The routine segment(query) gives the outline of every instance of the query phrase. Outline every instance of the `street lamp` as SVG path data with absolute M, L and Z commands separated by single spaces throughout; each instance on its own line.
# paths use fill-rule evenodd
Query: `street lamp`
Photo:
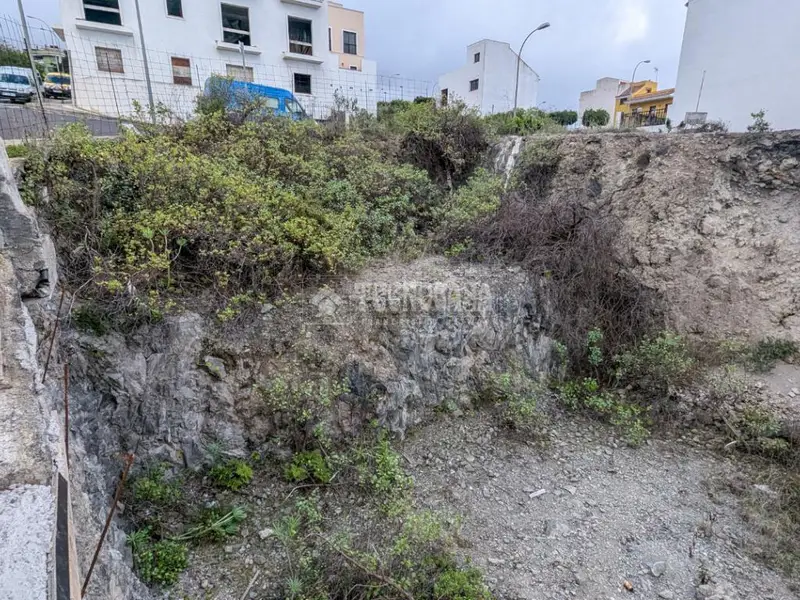
M 652 62 L 648 58 L 647 60 L 643 60 L 638 63 L 634 69 L 630 84 L 629 101 L 629 112 L 630 110 L 630 99 L 632 98 L 634 90 L 633 88 L 635 81 L 636 73 L 639 67 L 643 64 L 648 64 Z M 621 119 L 620 126 L 622 126 L 622 120 L 624 116 L 624 113 L 621 113 Z
M 518 104 L 518 96 L 519 80 L 521 61 L 521 56 L 528 39 L 535 33 L 550 27 L 550 22 L 544 22 L 531 32 L 525 39 L 522 44 L 518 55 L 515 86 L 514 107 L 513 115 L 516 116 Z

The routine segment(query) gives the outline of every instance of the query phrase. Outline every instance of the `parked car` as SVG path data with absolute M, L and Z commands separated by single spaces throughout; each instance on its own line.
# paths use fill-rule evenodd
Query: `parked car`
M 30 68 L 7 66 L 0 66 L 0 99 L 6 99 L 12 102 L 25 103 L 30 102 L 36 93 L 36 88 L 38 80 Z
M 71 98 L 71 79 L 69 74 L 65 73 L 48 73 L 45 77 L 43 88 L 43 95 L 47 98 Z
M 244 109 L 251 103 L 254 107 L 254 116 L 264 116 L 269 115 L 286 116 L 296 120 L 301 120 L 309 118 L 301 104 L 290 91 L 284 89 L 246 82 L 238 81 L 224 77 L 212 76 L 205 82 L 204 95 L 208 98 L 219 98 L 224 102 L 228 110 L 237 111 Z

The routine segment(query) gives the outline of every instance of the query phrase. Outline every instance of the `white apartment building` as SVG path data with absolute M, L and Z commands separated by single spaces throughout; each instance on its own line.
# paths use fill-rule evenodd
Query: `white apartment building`
M 513 110 L 518 56 L 508 43 L 484 39 L 467 47 L 467 64 L 459 69 L 440 76 L 439 81 L 440 94 L 443 102 L 461 100 L 478 110 L 485 115 Z M 518 108 L 533 108 L 537 106 L 539 75 L 522 60 L 520 66 L 518 101 Z
M 73 97 L 78 107 L 110 115 L 131 115 L 137 103 L 145 108 L 149 105 L 145 65 L 148 69 L 155 104 L 164 106 L 178 115 L 187 116 L 193 112 L 196 98 L 212 74 L 220 74 L 292 91 L 308 113 L 317 118 L 325 118 L 333 107 L 335 95 L 357 100 L 359 107 L 375 113 L 378 98 L 376 62 L 360 59 L 360 70 L 339 68 L 340 58 L 329 37 L 329 0 L 139 0 L 141 35 L 135 0 L 60 0 L 62 24 L 71 62 Z M 358 49 L 342 48 L 343 52 L 355 51 L 363 56 L 363 38 Z M 144 59 L 142 37 L 146 48 L 147 63 Z
M 800 116 L 797 99 L 800 88 L 800 35 L 797 28 L 800 23 L 800 3 L 796 0 L 687 0 L 687 17 L 676 87 L 675 103 L 670 109 L 671 120 L 676 126 L 686 118 L 687 113 L 707 113 L 707 119 L 725 121 L 731 131 L 743 131 L 753 121 L 751 114 L 765 108 L 767 119 L 775 129 L 800 129 Z
M 609 115 L 609 125 L 613 125 L 616 106 L 616 100 L 617 96 L 623 93 L 628 86 L 628 82 L 615 78 L 607 77 L 597 80 L 595 89 L 582 92 L 579 100 L 578 123 L 582 122 L 583 115 L 586 110 L 597 110 L 602 109 L 607 111 Z

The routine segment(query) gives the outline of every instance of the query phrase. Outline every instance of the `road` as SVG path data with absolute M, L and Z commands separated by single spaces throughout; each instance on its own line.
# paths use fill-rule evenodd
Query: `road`
M 25 105 L 15 104 L 5 101 L 0 102 L 0 136 L 5 140 L 14 140 L 42 136 L 46 130 L 45 122 L 36 100 Z M 84 122 L 94 134 L 99 136 L 114 135 L 118 133 L 119 125 L 116 119 L 92 115 L 74 110 L 67 102 L 56 100 L 45 100 L 45 109 L 48 124 L 51 129 L 71 122 Z

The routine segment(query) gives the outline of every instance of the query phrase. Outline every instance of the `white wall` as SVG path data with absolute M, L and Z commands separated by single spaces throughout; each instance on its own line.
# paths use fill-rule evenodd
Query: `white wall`
M 376 64 L 367 60 L 362 72 L 339 69 L 336 55 L 328 52 L 328 8 L 326 0 L 320 0 L 318 9 L 278 0 L 230 0 L 230 4 L 249 7 L 251 47 L 247 48 L 245 59 L 248 67 L 253 67 L 254 82 L 293 90 L 294 73 L 310 74 L 312 78 L 312 95 L 296 95 L 313 117 L 324 118 L 334 103 L 334 94 L 337 90 L 346 97 L 358 99 L 359 107 L 375 112 L 378 97 Z M 166 16 L 166 0 L 145 0 L 140 2 L 143 26 L 155 102 L 164 104 L 177 113 L 185 116 L 193 111 L 195 99 L 210 74 L 226 74 L 226 64 L 242 65 L 242 58 L 237 48 L 221 49 L 217 43 L 223 39 L 220 2 L 183 0 L 184 19 Z M 67 46 L 70 51 L 75 101 L 78 106 L 107 114 L 131 114 L 134 99 L 146 106 L 148 102 L 139 34 L 133 0 L 120 0 L 122 27 L 99 25 L 107 31 L 88 30 L 78 26 L 84 22 L 82 0 L 61 0 L 61 11 Z M 288 50 L 288 15 L 312 21 L 313 62 L 284 58 Z M 125 73 L 109 73 L 96 69 L 95 46 L 118 48 L 122 51 Z M 192 86 L 173 84 L 171 59 L 174 55 L 191 61 Z
M 695 111 L 704 70 L 707 74 L 698 111 L 708 113 L 708 119 L 726 121 L 731 131 L 744 131 L 752 121 L 750 114 L 763 108 L 767 110 L 767 119 L 775 129 L 800 128 L 800 113 L 797 99 L 800 92 L 800 3 L 796 0 L 689 0 L 688 12 L 676 88 L 675 104 L 669 110 L 675 126 L 684 119 L 686 113 Z
M 581 123 L 584 112 L 591 109 L 594 110 L 602 109 L 608 111 L 610 118 L 610 124 L 614 118 L 616 99 L 625 83 L 619 79 L 613 78 L 602 78 L 597 81 L 595 89 L 587 91 L 581 93 L 579 101 L 578 122 Z
M 439 77 L 439 90 L 447 89 L 451 100 L 459 98 L 485 115 L 513 110 L 517 61 L 517 55 L 508 44 L 489 40 L 483 40 L 467 47 L 466 66 Z M 523 61 L 520 72 L 518 107 L 523 108 L 531 108 L 537 105 L 539 76 Z M 479 79 L 479 89 L 473 92 L 469 92 L 469 81 Z M 481 59 L 479 63 L 474 63 L 474 54 L 481 52 Z

